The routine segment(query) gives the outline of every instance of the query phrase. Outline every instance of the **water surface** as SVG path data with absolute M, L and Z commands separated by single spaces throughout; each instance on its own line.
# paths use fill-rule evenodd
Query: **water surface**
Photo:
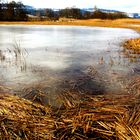
M 130 38 L 139 37 L 139 34 L 132 30 L 127 29 L 107 28 L 95 27 L 67 26 L 27 25 L 0 25 L 0 49 L 5 57 L 4 61 L 1 60 L 0 73 L 1 79 L 0 83 L 17 90 L 38 84 L 39 83 L 47 87 L 46 89 L 54 92 L 58 92 L 58 89 L 64 88 L 74 88 L 79 91 L 84 93 L 88 92 L 92 94 L 100 93 L 106 93 L 110 92 L 116 94 L 114 93 L 128 92 L 127 89 L 129 82 L 132 78 L 132 76 L 139 75 L 139 70 L 135 74 L 134 69 L 140 69 L 139 66 L 139 62 L 132 63 L 125 55 L 122 47 L 120 47 L 123 41 Z M 21 49 L 22 55 L 19 59 L 15 58 L 14 52 L 16 47 Z

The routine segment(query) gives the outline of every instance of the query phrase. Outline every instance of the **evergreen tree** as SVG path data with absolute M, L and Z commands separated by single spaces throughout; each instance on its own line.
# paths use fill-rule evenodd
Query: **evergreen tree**
M 17 3 L 14 1 L 13 1 L 9 3 L 4 3 L 0 2 L 0 20 L 3 21 L 23 21 L 27 20 L 26 9 L 24 5 L 20 2 L 17 2 Z

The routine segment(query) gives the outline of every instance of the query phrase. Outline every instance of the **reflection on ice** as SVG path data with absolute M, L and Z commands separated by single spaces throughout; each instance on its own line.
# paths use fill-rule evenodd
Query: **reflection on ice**
M 124 40 L 129 38 L 138 37 L 139 35 L 134 31 L 127 29 L 102 28 L 98 27 L 86 27 L 64 26 L 42 26 L 36 25 L 32 26 L 16 25 L 0 25 L 0 48 L 1 52 L 10 50 L 12 52 L 5 53 L 6 58 L 13 61 L 11 66 L 6 69 L 2 66 L 6 65 L 2 62 L 1 63 L 0 71 L 3 78 L 3 82 L 6 84 L 11 84 L 17 86 L 18 83 L 21 87 L 25 84 L 30 84 L 38 82 L 47 81 L 47 85 L 56 84 L 56 86 L 61 86 L 60 82 L 69 80 L 74 81 L 79 78 L 83 77 L 88 78 L 84 85 L 80 86 L 82 88 L 88 86 L 95 85 L 90 89 L 94 90 L 99 89 L 108 90 L 111 91 L 115 84 L 118 89 L 122 86 L 122 77 L 124 78 L 129 75 L 134 67 L 137 67 L 138 63 L 129 63 L 127 59 L 122 52 L 121 44 Z M 93 66 L 98 73 L 94 74 L 94 78 L 89 77 L 87 70 L 87 66 Z M 20 48 L 13 49 L 13 45 L 15 40 L 20 44 Z M 21 55 L 20 60 L 23 59 L 22 63 L 17 63 L 16 58 L 19 60 L 19 54 Z M 50 82 L 50 77 L 54 77 L 56 81 Z M 23 54 L 21 50 L 27 51 L 28 55 Z M 14 65 L 20 66 L 18 68 Z M 79 86 L 79 79 L 77 83 Z M 26 71 L 22 71 L 26 68 Z M 13 63 L 15 60 L 15 65 Z M 100 88 L 99 87 L 102 84 Z

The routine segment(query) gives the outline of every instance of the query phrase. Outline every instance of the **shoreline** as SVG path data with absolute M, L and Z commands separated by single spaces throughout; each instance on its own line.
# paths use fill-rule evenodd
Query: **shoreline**
M 17 24 L 21 25 L 19 24 L 30 25 L 63 25 L 61 26 L 65 25 L 82 26 L 89 26 L 106 27 L 123 28 L 127 28 L 136 30 L 140 31 L 140 26 L 137 25 L 140 25 L 140 19 L 122 19 L 110 20 L 94 19 L 89 19 L 87 20 L 81 20 L 65 21 L 10 21 L 12 22 L 8 21 L 0 21 L 0 25 L 4 24 L 7 25 L 11 24 L 12 25 Z M 135 26 L 136 25 L 138 26 Z
M 63 25 L 72 26 L 83 26 L 98 27 L 115 28 L 119 28 L 130 29 L 135 31 L 139 33 L 137 34 L 140 34 L 140 19 L 122 19 L 110 20 L 94 19 L 90 19 L 86 20 L 75 20 L 69 21 L 71 20 L 65 21 L 29 21 L 21 22 L 23 21 L 18 22 L 12 21 L 14 22 L 8 22 L 2 21 L 1 20 L 0 25 L 54 25 L 65 26 Z M 140 37 L 132 39 L 130 39 L 127 40 L 121 45 L 125 48 L 131 51 L 132 50 L 135 54 L 139 54 L 140 50 L 140 44 L 139 46 L 140 38 Z M 133 44 L 136 47 L 132 47 Z

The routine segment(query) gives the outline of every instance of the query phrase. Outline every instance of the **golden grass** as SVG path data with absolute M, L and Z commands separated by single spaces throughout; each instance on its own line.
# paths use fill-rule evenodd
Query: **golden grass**
M 131 39 L 127 41 L 124 43 L 124 47 L 133 51 L 134 55 L 136 52 L 136 54 L 140 54 L 140 38 L 135 38 L 137 39 Z
M 5 95 L 0 95 L 0 138 L 1 140 L 8 139 L 6 140 L 19 139 L 50 139 L 48 138 L 52 137 L 51 132 L 54 128 L 54 121 L 51 119 L 50 114 L 50 110 L 48 107 L 44 107 L 36 104 L 34 104 L 31 102 L 20 98 L 15 96 Z
M 116 27 L 131 28 L 136 28 L 138 27 L 129 26 L 132 24 L 140 24 L 140 20 L 138 19 L 122 19 L 110 20 L 94 19 L 90 19 L 88 20 L 80 20 L 64 21 L 63 20 L 57 21 L 35 21 L 19 22 L 0 22 L 0 24 L 17 24 L 32 25 L 73 25 L 77 26 L 75 25 L 80 26 L 93 26 L 108 27 Z M 140 27 L 137 28 L 140 29 Z
M 138 62 L 140 58 L 140 38 L 133 38 L 135 39 L 130 39 L 124 42 L 123 44 L 123 48 L 124 48 L 123 52 L 128 59 L 129 57 L 129 61 L 132 62 Z
M 93 26 L 108 27 L 121 27 L 125 26 L 123 24 L 126 22 L 123 20 L 107 20 L 95 19 L 92 19 L 88 20 L 81 20 L 65 21 L 37 21 L 21 22 L 0 22 L 0 24 L 16 24 L 31 25 L 66 25 L 81 26 Z
M 6 139 L 10 140 L 15 139 L 24 139 L 28 140 L 33 139 L 43 139 L 65 140 L 78 139 L 82 140 L 89 139 L 106 139 L 115 140 L 113 139 L 124 140 L 128 139 L 139 140 L 140 138 L 140 94 L 138 91 L 135 95 L 129 94 L 130 95 L 114 96 L 115 97 L 102 95 L 90 96 L 82 95 L 79 93 L 64 93 L 59 97 L 63 102 L 63 108 L 56 108 L 45 106 L 45 107 L 27 100 L 20 98 L 16 96 L 8 95 L 0 95 L 0 140 Z

